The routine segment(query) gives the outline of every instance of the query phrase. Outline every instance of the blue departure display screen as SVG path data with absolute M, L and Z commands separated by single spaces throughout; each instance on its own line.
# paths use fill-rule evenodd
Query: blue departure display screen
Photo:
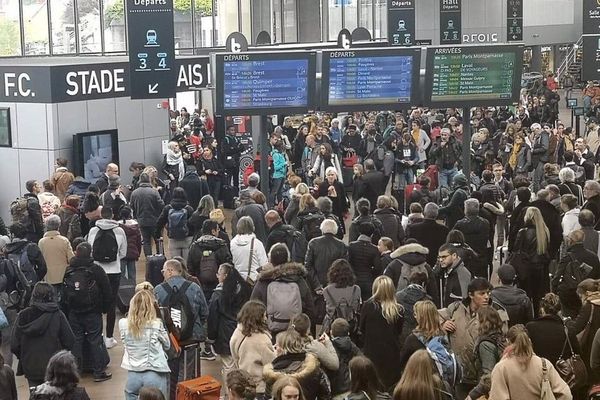
M 411 101 L 413 85 L 412 80 L 414 64 L 414 57 L 410 55 L 391 55 L 387 56 L 373 55 L 362 55 L 358 52 L 341 52 L 349 55 L 345 57 L 337 57 L 331 56 L 329 60 L 329 87 L 328 104 L 332 106 L 358 105 L 407 103 Z
M 271 59 L 240 61 L 223 61 L 223 109 L 231 111 L 241 109 L 262 109 L 308 107 L 310 102 L 309 87 L 309 61 L 306 57 L 301 59 Z

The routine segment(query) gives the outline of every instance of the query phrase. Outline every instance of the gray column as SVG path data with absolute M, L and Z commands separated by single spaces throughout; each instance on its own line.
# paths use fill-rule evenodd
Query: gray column
M 531 46 L 532 50 L 531 69 L 531 71 L 541 72 L 542 66 L 542 59 L 541 46 L 539 45 L 535 45 Z
M 320 0 L 298 0 L 297 11 L 298 32 L 299 30 L 298 42 L 321 42 L 321 21 L 320 4 Z M 326 22 L 326 17 L 322 19 Z

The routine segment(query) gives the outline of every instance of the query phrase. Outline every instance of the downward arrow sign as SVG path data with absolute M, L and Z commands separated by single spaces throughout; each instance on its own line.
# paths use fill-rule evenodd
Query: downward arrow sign
M 150 94 L 154 94 L 158 93 L 157 87 L 158 89 L 158 83 L 157 83 L 153 85 L 152 84 L 148 84 L 148 93 Z

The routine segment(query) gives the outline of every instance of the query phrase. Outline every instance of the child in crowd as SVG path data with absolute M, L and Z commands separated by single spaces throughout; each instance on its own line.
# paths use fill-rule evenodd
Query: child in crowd
M 350 325 L 344 318 L 337 318 L 332 323 L 330 332 L 332 344 L 336 351 L 339 361 L 339 366 L 338 370 L 330 374 L 331 387 L 333 396 L 338 396 L 347 394 L 350 390 L 350 383 L 349 362 L 354 357 L 363 354 L 360 350 L 352 341 L 349 335 Z
M 142 240 L 141 231 L 136 220 L 132 218 L 132 209 L 128 206 L 122 206 L 119 212 L 120 220 L 121 218 L 120 225 L 126 234 L 127 242 L 127 254 L 125 258 L 121 260 L 121 272 L 123 276 L 135 282 L 136 276 L 136 262 L 140 257 L 142 245 Z
M 394 249 L 394 247 L 392 239 L 384 236 L 379 239 L 377 247 L 381 255 L 381 264 L 382 270 L 385 270 L 388 265 L 392 262 L 391 254 Z

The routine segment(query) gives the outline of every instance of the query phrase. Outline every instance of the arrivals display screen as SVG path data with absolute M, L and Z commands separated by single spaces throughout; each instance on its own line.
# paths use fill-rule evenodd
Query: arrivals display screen
M 425 103 L 433 107 L 495 106 L 510 105 L 518 102 L 522 69 L 523 47 L 518 45 L 512 46 L 448 46 L 431 48 L 427 49 Z
M 419 79 L 420 59 L 420 48 L 389 48 L 384 50 L 378 49 L 323 51 L 321 104 L 323 110 L 364 110 L 389 109 L 396 105 L 416 104 L 416 96 Z
M 223 115 L 257 115 L 290 112 L 302 113 L 314 109 L 315 76 L 316 52 L 277 52 L 271 53 L 216 54 L 216 63 L 217 113 Z

